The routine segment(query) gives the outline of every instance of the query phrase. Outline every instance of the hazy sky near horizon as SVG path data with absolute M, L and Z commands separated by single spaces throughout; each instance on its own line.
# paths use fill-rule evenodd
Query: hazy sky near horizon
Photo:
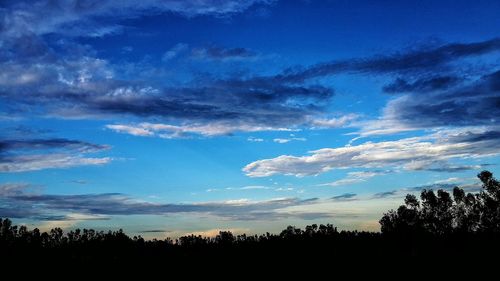
M 379 230 L 378 221 L 382 213 L 401 204 L 404 195 L 426 188 L 448 189 L 458 184 L 471 191 L 478 190 L 477 172 L 487 169 L 498 175 L 500 147 L 500 16 L 500 1 L 332 1 L 214 0 L 190 1 L 172 0 L 112 1 L 75 0 L 69 1 L 9 1 L 0 1 L 0 216 L 34 227 L 121 229 L 148 237 L 173 237 L 187 233 L 212 234 L 221 229 L 251 233 L 279 231 L 290 224 L 300 226 L 315 223 L 332 223 L 343 229 Z

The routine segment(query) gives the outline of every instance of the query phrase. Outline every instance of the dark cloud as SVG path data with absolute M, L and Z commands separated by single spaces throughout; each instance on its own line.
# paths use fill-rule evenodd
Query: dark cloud
M 390 55 L 381 55 L 368 58 L 359 58 L 343 61 L 336 61 L 325 63 L 321 63 L 308 68 L 296 71 L 291 70 L 275 77 L 285 81 L 300 82 L 309 79 L 342 73 L 390 74 L 395 73 L 424 72 L 431 70 L 435 70 L 457 60 L 473 56 L 477 56 L 493 52 L 500 52 L 500 37 L 485 41 L 470 43 L 453 43 L 435 47 L 425 47 L 413 50 L 403 53 L 398 53 Z
M 10 139 L 24 139 L 36 137 L 54 132 L 55 131 L 49 129 L 43 128 L 34 128 L 22 125 L 17 125 L 19 126 L 7 127 L 2 129 L 4 137 Z
M 441 183 L 435 183 L 433 184 L 425 185 L 412 187 L 406 188 L 403 190 L 414 191 L 421 191 L 425 189 L 428 190 L 437 190 L 441 189 L 446 190 L 452 190 L 455 186 L 456 188 L 457 184 Z
M 323 216 L 318 213 L 288 212 L 278 210 L 288 207 L 311 204 L 319 200 L 315 198 L 302 200 L 297 198 L 271 199 L 272 200 L 251 202 L 247 201 L 235 201 L 182 204 L 163 204 L 139 201 L 120 193 L 87 194 L 73 195 L 61 195 L 41 194 L 26 192 L 26 187 L 20 187 L 14 192 L 7 192 L 0 199 L 0 217 L 6 216 L 20 218 L 25 217 L 34 218 L 46 216 L 50 216 L 55 213 L 72 213 L 88 215 L 92 218 L 100 219 L 102 215 L 164 215 L 180 213 L 200 213 L 213 215 L 228 219 L 245 220 L 274 219 L 289 217 L 309 218 Z
M 411 187 L 402 189 L 402 191 L 410 191 L 410 192 L 414 191 L 419 192 L 425 189 L 428 190 L 432 190 L 436 191 L 441 189 L 450 192 L 457 186 L 463 189 L 467 192 L 478 192 L 482 190 L 482 185 L 478 182 L 474 183 L 468 183 L 470 184 L 458 183 L 454 184 L 448 183 L 437 183 L 426 185 Z
M 346 201 L 355 200 L 355 197 L 358 195 L 354 193 L 345 193 L 340 195 L 332 197 L 331 198 L 332 200 L 337 201 Z
M 153 229 L 151 230 L 143 230 L 138 232 L 143 233 L 165 233 L 170 232 L 172 231 L 166 230 L 157 229 Z
M 470 84 L 466 85 L 447 91 L 440 91 L 432 94 L 424 95 L 417 93 L 407 95 L 399 98 L 391 102 L 388 106 L 387 112 L 391 112 L 388 118 L 413 127 L 424 128 L 446 126 L 460 126 L 497 125 L 500 112 L 500 71 L 495 71 Z
M 18 206 L 11 205 L 7 205 L 5 206 L 0 206 L 0 217 L 5 218 L 31 218 L 35 217 L 37 218 L 41 218 L 36 210 L 24 209 L 19 209 Z M 2 202 L 3 200 L 0 199 L 0 204 L 4 205 Z
M 398 78 L 393 82 L 383 87 L 383 91 L 387 93 L 407 93 L 411 92 L 422 93 L 432 92 L 438 90 L 445 90 L 454 86 L 464 80 L 460 78 L 453 76 L 438 76 L 436 77 L 426 77 L 418 79 L 414 81 L 410 82 L 402 78 Z
M 474 132 L 468 131 L 461 134 L 458 134 L 451 137 L 446 140 L 453 143 L 470 142 L 486 142 L 495 141 L 495 142 L 500 140 L 500 131 L 494 130 L 487 130 L 489 131 L 479 132 Z
M 384 198 L 393 196 L 398 194 L 398 190 L 394 190 L 392 191 L 382 192 L 374 194 L 373 197 L 374 198 Z
M 329 219 L 327 218 L 331 219 L 338 216 L 330 212 L 310 212 L 308 213 L 304 213 L 290 214 L 290 216 L 295 217 L 306 220 Z M 348 217 L 355 217 L 355 215 L 351 215 Z
M 20 150 L 32 150 L 55 149 L 74 149 L 83 152 L 88 152 L 104 150 L 109 148 L 109 146 L 93 144 L 91 143 L 74 140 L 65 139 L 61 138 L 53 138 L 51 139 L 37 139 L 15 140 L 0 140 L 0 153 L 6 153 L 11 151 Z
M 2 89 L 0 80 L 0 100 L 16 109 L 18 113 L 28 109 L 30 113 L 37 112 L 42 114 L 69 117 L 109 115 L 132 115 L 144 118 L 159 118 L 172 122 L 189 122 L 206 123 L 216 121 L 230 121 L 234 123 L 254 124 L 286 127 L 303 123 L 310 116 L 323 112 L 334 94 L 333 89 L 317 85 L 300 86 L 283 83 L 276 81 L 263 81 L 252 79 L 237 79 L 215 80 L 204 86 L 188 88 L 161 88 L 157 89 L 143 85 L 104 78 L 105 73 L 92 72 L 92 76 L 98 76 L 81 83 L 82 77 L 72 77 L 74 72 L 90 72 L 99 69 L 102 62 L 96 61 L 79 62 L 79 67 L 72 66 L 68 71 L 67 78 L 57 78 L 59 74 L 47 75 L 56 66 L 48 68 L 44 74 L 20 67 L 10 68 L 8 75 L 14 77 Z M 14 82 L 15 77 L 23 76 L 30 77 L 31 80 Z
M 473 170 L 477 170 L 481 169 L 482 165 L 453 165 L 445 164 L 441 165 L 439 164 L 437 165 L 432 165 L 424 168 L 423 170 L 434 172 L 446 172 L 451 173 L 467 171 Z M 416 169 L 414 170 L 418 170 L 420 169 Z

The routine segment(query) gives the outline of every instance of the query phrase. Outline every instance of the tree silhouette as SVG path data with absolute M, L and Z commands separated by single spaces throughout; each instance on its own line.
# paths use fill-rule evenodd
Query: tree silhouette
M 456 186 L 453 190 L 453 197 L 446 191 L 441 189 L 437 191 L 437 195 L 433 190 L 423 190 L 420 195 L 420 201 L 412 194 L 407 195 L 404 202 L 396 211 L 392 210 L 384 214 L 380 221 L 382 233 L 391 234 L 425 233 L 435 235 L 444 235 L 452 233 L 471 233 L 476 231 L 490 233 L 495 233 L 500 232 L 500 184 L 489 171 L 483 171 L 477 175 L 482 183 L 482 189 L 478 194 L 467 193 L 462 189 Z

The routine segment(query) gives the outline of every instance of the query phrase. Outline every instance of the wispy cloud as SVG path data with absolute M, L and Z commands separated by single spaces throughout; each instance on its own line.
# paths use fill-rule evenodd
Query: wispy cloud
M 364 182 L 368 179 L 379 175 L 383 175 L 387 172 L 381 171 L 360 171 L 356 172 L 350 172 L 348 173 L 346 178 L 338 180 L 333 182 L 322 184 L 319 185 L 321 186 L 332 186 L 332 187 L 348 185 Z
M 382 198 L 391 197 L 397 195 L 398 195 L 398 191 L 396 190 L 392 191 L 389 191 L 377 193 L 373 195 L 373 198 Z
M 420 93 L 426 93 L 435 91 L 440 90 L 445 90 L 452 87 L 457 85 L 465 79 L 454 76 L 432 76 L 428 77 L 419 78 L 414 81 L 408 81 L 402 78 L 397 79 L 391 83 L 383 87 L 384 92 L 389 93 L 409 93 L 413 92 Z
M 180 56 L 180 54 L 187 51 L 189 47 L 187 44 L 183 43 L 178 43 L 164 53 L 162 57 L 162 61 L 166 62 Z
M 168 139 L 175 138 L 182 138 L 199 135 L 206 137 L 224 135 L 229 135 L 235 132 L 249 132 L 272 131 L 290 131 L 293 129 L 277 127 L 257 126 L 245 124 L 238 124 L 226 122 L 213 122 L 205 124 L 181 125 L 179 126 L 159 123 L 143 123 L 132 125 L 124 125 L 118 124 L 106 125 L 107 128 L 120 133 L 124 133 L 136 136 L 155 136 Z M 258 138 L 249 138 L 248 141 L 260 142 L 265 140 Z
M 356 114 L 351 113 L 340 117 L 334 118 L 323 118 L 313 119 L 311 122 L 311 126 L 314 128 L 336 128 L 343 127 L 349 124 L 360 117 Z
M 342 61 L 335 61 L 322 63 L 297 71 L 280 75 L 282 80 L 300 82 L 309 79 L 341 73 L 389 74 L 392 73 L 424 73 L 430 70 L 435 71 L 452 62 L 466 58 L 500 51 L 500 38 L 471 43 L 453 43 L 436 46 L 428 46 L 403 52 L 396 53 L 391 55 L 381 55 L 365 58 L 358 58 Z
M 254 142 L 264 142 L 264 139 L 263 138 L 249 137 L 248 136 L 247 141 Z
M 305 141 L 308 139 L 301 137 L 292 137 L 288 138 L 274 138 L 273 141 L 274 142 L 281 144 L 287 143 L 293 141 Z
M 213 47 L 201 48 L 196 48 L 192 50 L 192 57 L 198 59 L 205 59 L 222 61 L 227 60 L 239 60 L 244 59 L 253 58 L 258 54 L 248 49 L 239 47 L 235 48 L 227 48 L 212 46 Z
M 353 193 L 345 193 L 343 194 L 331 197 L 332 200 L 337 201 L 347 201 L 356 200 L 356 198 L 357 194 Z
M 87 165 L 100 165 L 109 163 L 112 159 L 109 157 L 86 157 L 85 154 L 100 152 L 109 149 L 109 146 L 103 145 L 99 145 L 80 141 L 56 138 L 51 139 L 0 140 L 0 172 L 19 172 L 32 171 L 53 168 L 64 168 Z

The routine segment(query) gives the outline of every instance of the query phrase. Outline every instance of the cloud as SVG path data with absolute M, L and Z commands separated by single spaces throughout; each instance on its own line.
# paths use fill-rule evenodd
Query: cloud
M 139 127 L 132 126 L 126 125 L 106 125 L 106 128 L 110 129 L 116 132 L 123 133 L 125 133 L 136 136 L 150 136 L 154 134 L 153 132 L 143 128 Z
M 10 196 L 14 196 L 23 194 L 24 192 L 32 187 L 32 185 L 25 183 L 4 183 L 0 184 L 0 197 Z
M 398 195 L 398 191 L 396 190 L 392 191 L 390 191 L 377 193 L 373 195 L 373 198 L 382 198 L 391 197 L 397 195 Z
M 442 91 L 432 94 L 423 94 L 419 93 L 404 95 L 393 100 L 388 103 L 384 111 L 383 120 L 394 120 L 405 126 L 412 128 L 429 128 L 447 126 L 465 126 L 496 125 L 498 121 L 497 117 L 500 113 L 500 107 L 496 106 L 500 103 L 500 87 L 498 86 L 500 79 L 500 70 L 495 72 L 485 75 L 475 82 L 447 91 Z
M 85 185 L 89 183 L 87 180 L 72 180 L 68 182 L 81 185 Z
M 64 168 L 87 165 L 100 165 L 109 163 L 112 159 L 109 157 L 86 157 L 85 154 L 100 152 L 109 149 L 109 146 L 103 145 L 99 145 L 80 141 L 56 138 L 50 139 L 0 140 L 0 172 L 18 172 L 33 171 L 52 168 Z
M 342 117 L 330 119 L 319 117 L 324 114 L 325 108 L 333 94 L 333 90 L 320 86 L 301 86 L 297 85 L 308 79 L 339 73 L 367 73 L 380 74 L 397 72 L 404 76 L 384 89 L 391 92 L 407 92 L 407 94 L 391 100 L 387 105 L 381 119 L 358 124 L 361 128 L 360 135 L 388 134 L 430 127 L 495 124 L 498 113 L 495 106 L 499 89 L 497 85 L 498 71 L 485 75 L 477 81 L 466 83 L 458 76 L 451 74 L 439 74 L 443 70 L 436 68 L 469 57 L 500 51 L 500 38 L 486 41 L 471 43 L 456 43 L 413 50 L 406 53 L 322 64 L 298 71 L 290 71 L 274 76 L 257 76 L 241 79 L 231 79 L 216 81 L 202 88 L 176 89 L 185 97 L 179 105 L 175 98 L 165 101 L 161 97 L 136 101 L 132 106 L 128 100 L 123 104 L 118 100 L 98 104 L 99 110 L 105 112 L 134 114 L 140 116 L 160 116 L 200 122 L 219 121 L 237 118 L 242 123 L 255 125 L 262 124 L 281 127 L 302 125 L 314 128 L 326 128 L 339 127 L 351 124 L 358 116 L 351 113 Z M 196 94 L 197 102 L 191 102 L 190 97 Z M 182 114 L 176 113 L 175 108 L 183 108 Z M 438 74 L 428 75 L 426 70 L 431 70 Z M 272 109 L 280 115 L 274 115 L 267 108 Z M 204 101 L 203 106 L 199 104 L 200 99 Z
M 349 114 L 336 118 L 327 119 L 323 118 L 314 119 L 311 121 L 311 125 L 316 128 L 336 128 L 343 127 L 347 125 L 352 121 L 356 120 L 359 116 L 355 114 Z
M 479 42 L 469 43 L 452 43 L 439 46 L 426 46 L 401 53 L 397 53 L 390 55 L 381 55 L 365 58 L 358 58 L 342 61 L 335 61 L 317 64 L 307 68 L 295 71 L 288 71 L 275 77 L 285 81 L 301 82 L 310 79 L 341 73 L 382 74 L 405 73 L 424 73 L 431 70 L 436 71 L 452 62 L 466 58 L 500 51 L 500 38 L 493 39 Z
M 414 89 L 408 93 L 390 100 L 385 107 L 381 118 L 369 121 L 361 122 L 355 125 L 361 128 L 357 134 L 361 137 L 391 134 L 422 129 L 430 129 L 446 127 L 464 127 L 497 126 L 500 112 L 498 105 L 500 101 L 500 71 L 496 70 L 466 83 L 461 83 L 457 86 L 428 92 L 424 89 Z M 495 138 L 494 132 L 480 134 L 482 138 L 490 137 Z
M 319 199 L 278 198 L 259 201 L 253 201 L 246 199 L 230 200 L 226 201 L 176 204 L 168 204 L 154 203 L 135 199 L 120 193 L 87 194 L 71 195 L 60 195 L 33 193 L 27 190 L 28 186 L 20 186 L 13 187 L 13 184 L 0 186 L 1 195 L 0 200 L 0 217 L 29 218 L 47 218 L 51 220 L 58 216 L 62 220 L 68 220 L 71 214 L 81 214 L 77 219 L 101 219 L 114 215 L 153 215 L 184 214 L 190 213 L 212 215 L 220 218 L 238 220 L 250 220 L 273 219 L 304 216 L 303 212 L 286 212 L 287 207 L 307 205 L 316 203 Z
M 166 233 L 171 231 L 168 230 L 156 229 L 153 229 L 149 230 L 144 230 L 138 231 L 141 233 Z
M 230 135 L 234 132 L 248 132 L 271 131 L 290 131 L 291 129 L 286 128 L 259 126 L 253 126 L 245 124 L 239 125 L 235 123 L 221 122 L 214 122 L 210 123 L 204 124 L 180 125 L 182 126 L 158 123 L 142 123 L 134 125 L 106 125 L 107 128 L 120 133 L 125 133 L 137 136 L 155 136 L 168 139 L 177 138 L 183 138 L 198 135 L 207 137 L 223 135 Z M 248 138 L 249 141 L 259 142 L 264 140 L 257 138 Z
M 463 181 L 464 179 L 465 178 L 451 177 L 449 178 L 435 181 L 435 183 L 459 183 Z
M 61 34 L 68 36 L 86 36 L 99 37 L 114 33 L 123 28 L 118 24 L 121 20 L 140 17 L 144 15 L 159 14 L 167 12 L 173 12 L 188 17 L 204 15 L 223 17 L 242 12 L 251 6 L 258 3 L 266 4 L 272 1 L 264 0 L 253 0 L 249 1 L 231 0 L 226 1 L 208 0 L 201 1 L 157 0 L 144 0 L 139 2 L 131 0 L 117 1 L 108 0 L 100 1 L 67 1 L 61 0 L 53 1 L 40 0 L 36 1 L 7 1 L 3 6 L 0 16 L 0 31 L 5 34 L 10 35 L 36 34 L 41 35 L 52 33 Z
M 410 92 L 423 93 L 431 92 L 439 90 L 445 90 L 452 87 L 456 85 L 464 79 L 453 76 L 436 76 L 434 77 L 428 77 L 420 78 L 412 82 L 410 82 L 402 78 L 398 78 L 393 82 L 383 87 L 383 91 L 387 93 L 406 93 Z
M 332 118 L 327 117 L 335 92 L 332 87 L 314 79 L 340 73 L 385 75 L 397 74 L 400 78 L 386 88 L 387 92 L 405 91 L 405 95 L 392 99 L 386 107 L 382 119 L 358 124 L 361 128 L 360 135 L 384 134 L 438 126 L 450 126 L 495 123 L 498 89 L 495 85 L 499 73 L 492 73 L 471 86 L 460 79 L 465 76 L 447 72 L 463 59 L 500 51 L 500 39 L 469 43 L 455 43 L 422 47 L 392 54 L 327 62 L 296 70 L 285 70 L 276 75 L 260 76 L 254 74 L 242 75 L 238 73 L 209 76 L 199 79 L 194 74 L 185 79 L 187 83 L 165 82 L 165 71 L 151 64 L 141 67 L 132 63 L 128 74 L 123 74 L 123 65 L 96 58 L 97 52 L 86 45 L 80 45 L 70 40 L 48 40 L 42 35 L 49 34 L 63 39 L 83 25 L 86 30 L 80 33 L 103 35 L 121 30 L 120 20 L 152 13 L 175 12 L 187 16 L 205 15 L 218 16 L 241 12 L 256 3 L 266 4 L 271 1 L 173 1 L 157 1 L 147 0 L 141 3 L 104 1 L 90 4 L 36 1 L 28 5 L 23 2 L 7 4 L 0 16 L 2 47 L 0 53 L 0 102 L 4 111 L 13 115 L 47 116 L 61 118 L 107 118 L 120 119 L 132 117 L 142 123 L 130 124 L 120 123 L 107 125 L 114 131 L 140 136 L 154 136 L 172 138 L 194 135 L 211 136 L 287 128 L 331 128 L 354 126 L 358 116 L 353 114 Z M 207 58 L 218 60 L 252 57 L 256 53 L 244 48 L 228 48 L 213 46 L 198 50 Z M 190 47 L 180 42 L 167 51 L 162 57 L 168 61 Z M 162 131 L 143 127 L 145 123 L 163 125 Z M 154 79 L 142 72 L 157 75 Z M 40 12 L 50 10 L 46 15 Z
M 154 119 L 178 126 L 183 125 L 211 126 L 215 123 L 237 124 L 238 127 L 286 127 L 302 125 L 314 116 L 323 113 L 334 94 L 333 89 L 317 85 L 309 85 L 305 86 L 288 84 L 277 81 L 261 81 L 237 78 L 222 80 L 212 79 L 200 85 L 194 84 L 190 87 L 166 87 L 162 86 L 154 87 L 142 82 L 131 80 L 122 80 L 115 77 L 115 72 L 107 61 L 84 56 L 72 59 L 60 55 L 59 59 L 46 61 L 42 58 L 35 58 L 24 61 L 17 60 L 0 64 L 0 88 L 0 100 L 13 115 L 28 113 L 37 115 L 64 118 L 101 118 L 134 116 L 143 119 Z
M 334 169 L 353 168 L 401 168 L 409 170 L 455 171 L 465 169 L 474 169 L 479 167 L 473 166 L 457 166 L 451 162 L 455 159 L 460 159 L 465 157 L 474 158 L 494 156 L 499 154 L 500 138 L 478 138 L 477 136 L 483 134 L 491 135 L 490 131 L 483 129 L 468 130 L 462 131 L 456 130 L 444 131 L 431 135 L 421 137 L 407 138 L 394 141 L 368 142 L 358 145 L 352 145 L 336 148 L 325 148 L 313 151 L 308 156 L 298 156 L 282 155 L 274 158 L 259 160 L 246 165 L 243 169 L 247 176 L 254 177 L 264 177 L 279 174 L 299 176 L 317 175 Z M 461 141 L 459 136 L 474 134 L 477 141 Z
M 27 149 L 28 150 L 60 149 L 69 149 L 76 150 L 82 152 L 95 152 L 107 149 L 109 149 L 109 146 L 92 144 L 93 143 L 84 142 L 75 140 L 71 140 L 60 138 L 52 138 L 50 139 L 38 139 L 16 140 L 0 140 L 0 153 L 7 153 L 11 151 Z
M 356 200 L 356 198 L 354 198 L 358 195 L 354 193 L 346 193 L 332 197 L 331 198 L 332 200 L 337 201 L 345 201 Z
M 376 193 L 369 197 L 364 199 L 370 200 L 374 200 L 388 198 L 399 198 L 404 196 L 410 193 L 418 193 L 425 189 L 426 190 L 444 190 L 450 192 L 456 187 L 458 186 L 461 188 L 466 190 L 466 192 L 477 192 L 482 189 L 482 185 L 477 178 L 462 178 L 453 177 L 443 180 L 437 180 L 428 184 L 407 187 Z
M 254 142 L 264 142 L 264 139 L 261 138 L 249 137 L 248 136 L 247 141 Z
M 322 186 L 330 186 L 334 187 L 339 186 L 349 185 L 358 183 L 363 182 L 372 177 L 385 174 L 385 172 L 381 171 L 358 171 L 356 172 L 350 172 L 348 173 L 346 178 L 338 180 L 333 182 L 322 184 L 319 185 Z
M 271 189 L 270 187 L 257 185 L 249 185 L 251 186 L 235 187 L 228 187 L 221 189 L 223 188 L 211 188 L 206 190 L 206 192 L 226 191 L 236 191 L 255 190 L 267 190 Z
M 166 62 L 177 57 L 188 49 L 188 45 L 184 43 L 179 43 L 173 46 L 173 47 L 164 53 L 162 57 L 162 61 Z
M 186 16 L 206 15 L 221 16 L 240 12 L 257 3 L 267 4 L 272 1 L 199 1 L 195 3 L 183 1 L 157 1 L 147 0 L 140 3 L 133 1 L 101 1 L 94 3 L 71 3 L 56 1 L 8 2 L 0 14 L 0 35 L 2 39 L 2 47 L 0 51 L 0 101 L 5 112 L 14 115 L 30 114 L 36 116 L 85 119 L 134 117 L 177 126 L 218 126 L 221 122 L 225 128 L 228 123 L 236 123 L 236 128 L 253 127 L 278 128 L 303 125 L 310 117 L 323 112 L 333 94 L 332 88 L 312 84 L 297 85 L 272 79 L 257 79 L 233 75 L 228 78 L 212 77 L 203 81 L 193 81 L 187 84 L 165 83 L 164 70 L 149 64 L 142 67 L 132 63 L 129 72 L 122 71 L 126 67 L 123 63 L 112 64 L 108 61 L 97 57 L 97 52 L 87 45 L 81 45 L 67 37 L 89 35 L 104 36 L 108 33 L 117 32 L 123 27 L 119 25 L 119 20 L 165 12 L 177 12 Z M 246 58 L 255 56 L 254 52 L 244 48 L 209 47 L 202 52 L 211 59 L 223 59 Z M 174 46 L 163 55 L 164 60 L 172 59 L 189 47 L 181 43 Z M 146 131 L 126 128 L 127 124 L 113 124 L 116 130 L 142 136 Z M 157 73 L 158 81 L 143 73 Z M 55 39 L 47 40 L 45 34 L 51 34 Z
M 305 141 L 308 139 L 301 137 L 293 137 L 289 138 L 274 138 L 273 141 L 274 142 L 281 144 L 287 143 L 293 141 Z
M 256 57 L 256 53 L 248 49 L 239 47 L 240 48 L 226 48 L 213 46 L 206 48 L 196 48 L 192 50 L 192 58 L 203 59 L 216 60 L 220 61 L 229 60 L 244 59 Z
M 263 190 L 270 189 L 269 187 L 265 186 L 258 186 L 255 185 L 251 186 L 245 186 L 239 189 L 242 190 Z

